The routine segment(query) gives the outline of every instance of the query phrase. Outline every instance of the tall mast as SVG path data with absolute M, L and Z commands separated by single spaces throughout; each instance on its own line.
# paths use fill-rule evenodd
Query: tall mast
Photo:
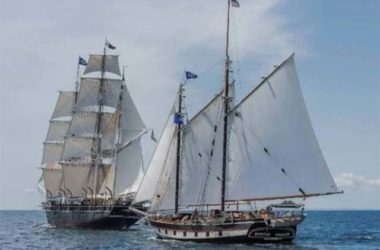
M 225 64 L 224 99 L 224 113 L 223 136 L 223 150 L 222 169 L 221 192 L 221 211 L 225 211 L 225 187 L 226 178 L 227 156 L 227 151 L 228 129 L 228 123 L 229 101 L 229 74 L 230 70 L 229 47 L 229 39 L 230 5 L 230 0 L 227 0 L 227 22 L 226 43 L 225 60 Z
M 106 48 L 106 44 L 103 51 L 102 63 L 101 74 L 99 89 L 98 98 L 98 109 L 96 127 L 96 141 L 97 149 L 95 159 L 95 170 L 93 184 L 93 190 L 94 198 L 96 198 L 97 192 L 97 184 L 98 172 L 99 166 L 102 160 L 101 149 L 101 141 L 100 134 L 101 124 L 101 120 L 103 105 L 103 82 L 105 71 L 105 66 Z
M 79 79 L 80 69 L 80 65 L 78 61 L 77 68 L 76 76 L 75 89 L 75 93 L 74 104 L 78 103 L 77 102 L 78 95 L 79 89 Z
M 178 99 L 178 110 L 175 119 L 180 119 L 178 123 L 177 121 L 174 122 L 177 122 L 177 140 L 176 161 L 176 170 L 175 189 L 175 214 L 177 214 L 179 205 L 178 206 L 179 196 L 179 180 L 180 174 L 181 154 L 181 138 L 182 118 L 182 101 L 183 83 L 180 84 Z

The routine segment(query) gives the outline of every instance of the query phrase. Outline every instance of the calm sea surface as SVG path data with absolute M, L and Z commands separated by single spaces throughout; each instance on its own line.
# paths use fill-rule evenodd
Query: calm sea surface
M 325 249 L 380 249 L 380 211 L 308 211 L 306 220 L 299 228 L 296 240 L 291 245 L 260 244 L 258 245 L 236 244 L 227 245 L 203 244 L 156 239 L 154 232 L 149 226 L 137 224 L 128 230 L 123 231 L 101 230 L 60 229 L 52 228 L 47 225 L 43 211 L 0 211 L 0 249 L 124 249 L 208 249 Z

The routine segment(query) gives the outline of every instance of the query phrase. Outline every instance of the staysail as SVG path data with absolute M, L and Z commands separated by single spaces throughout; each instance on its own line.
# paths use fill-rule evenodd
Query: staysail
M 122 91 L 121 106 L 121 110 L 119 132 L 119 144 L 123 147 L 118 150 L 116 160 L 115 179 L 114 192 L 116 195 L 136 192 L 144 175 L 143 166 L 142 150 L 140 137 L 142 136 L 144 131 L 146 131 L 146 127 L 126 86 L 125 85 Z M 124 147 L 123 145 L 128 145 Z
M 161 172 L 165 163 L 167 156 L 167 152 L 169 152 L 171 147 L 173 147 L 172 144 L 175 133 L 175 125 L 173 121 L 173 117 L 175 112 L 175 108 L 173 107 L 170 113 L 164 129 L 161 136 L 149 165 L 146 173 L 142 181 L 135 198 L 134 203 L 137 203 L 151 200 L 154 196 Z
M 333 193 L 338 191 L 336 186 L 323 157 L 311 124 L 299 84 L 293 56 L 293 54 L 239 103 L 230 113 L 230 117 L 233 122 L 230 137 L 229 150 L 230 160 L 227 170 L 227 200 L 246 200 L 284 198 L 296 196 L 302 197 L 313 194 Z

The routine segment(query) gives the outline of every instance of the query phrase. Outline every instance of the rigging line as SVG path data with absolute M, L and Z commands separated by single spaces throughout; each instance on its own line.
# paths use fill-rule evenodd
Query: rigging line
M 213 64 L 205 70 L 200 73 L 196 74 L 198 75 L 198 79 L 199 78 L 213 69 L 220 64 L 224 63 L 224 59 L 223 59 L 221 60 L 220 60 Z

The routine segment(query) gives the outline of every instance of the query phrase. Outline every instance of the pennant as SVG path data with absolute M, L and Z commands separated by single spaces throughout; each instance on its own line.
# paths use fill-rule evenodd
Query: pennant
M 191 79 L 199 78 L 197 77 L 199 76 L 191 72 L 187 71 L 185 71 L 186 79 L 186 80 Z
M 152 138 L 150 139 L 157 143 L 158 142 L 156 138 L 155 137 L 153 129 L 152 128 L 151 135 L 150 137 Z
M 81 65 L 87 66 L 85 65 L 87 65 L 87 61 L 81 57 L 79 57 L 78 64 Z
M 105 42 L 106 47 L 108 47 L 108 48 L 113 50 L 116 49 L 116 46 L 112 45 L 108 40 L 107 38 Z
M 232 7 L 240 8 L 238 7 L 240 7 L 240 3 L 236 0 L 230 0 L 231 6 Z

